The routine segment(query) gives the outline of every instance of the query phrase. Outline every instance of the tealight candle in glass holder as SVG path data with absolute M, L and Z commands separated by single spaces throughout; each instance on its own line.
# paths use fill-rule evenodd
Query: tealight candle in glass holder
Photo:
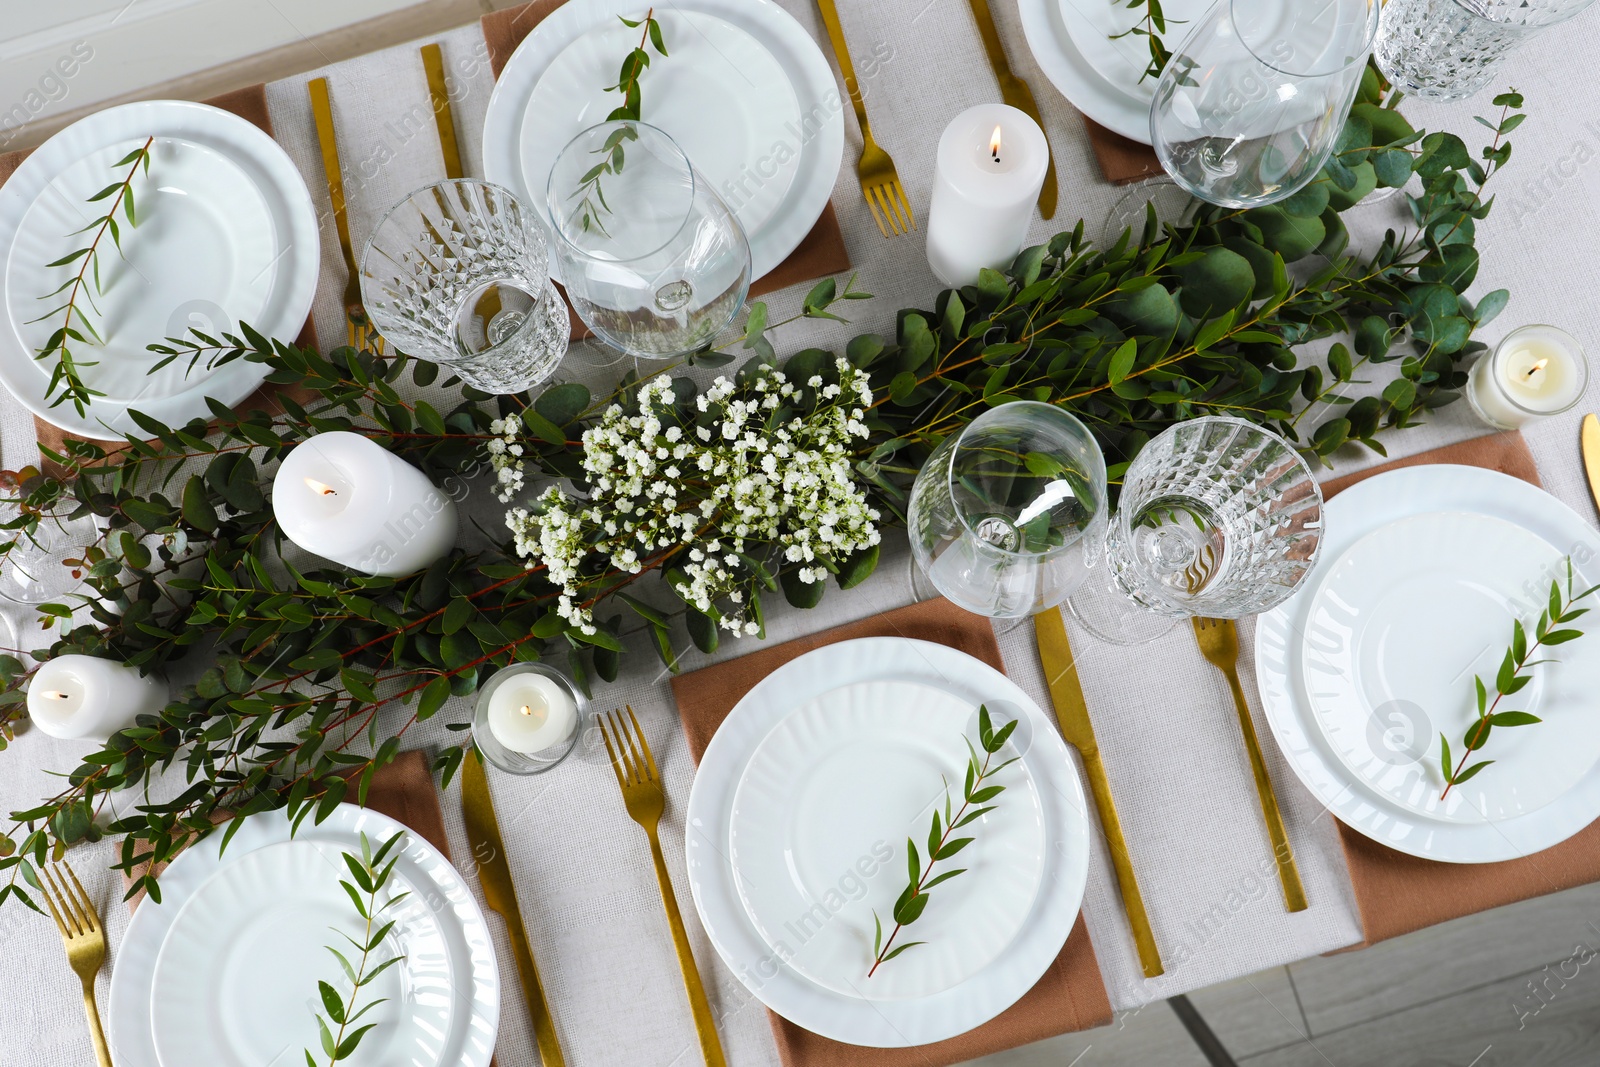
M 1514 430 L 1534 419 L 1567 411 L 1579 401 L 1587 385 L 1588 368 L 1582 346 L 1568 333 L 1549 325 L 1527 325 L 1512 331 L 1491 351 L 1484 354 L 1470 370 L 1466 394 L 1472 409 L 1483 421 L 1500 430 Z
M 473 743 L 491 764 L 513 774 L 535 774 L 552 768 L 570 752 L 576 741 L 588 703 L 572 681 L 559 671 L 540 663 L 521 662 L 508 666 L 492 676 L 480 692 L 473 720 Z

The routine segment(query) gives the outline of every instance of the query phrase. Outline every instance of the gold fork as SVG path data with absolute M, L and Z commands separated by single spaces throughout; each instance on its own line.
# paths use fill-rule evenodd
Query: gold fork
M 1223 673 L 1228 680 L 1252 770 L 1260 803 L 1273 848 L 1288 912 L 1304 911 L 1308 904 L 1254 727 L 1250 711 L 1237 674 L 1239 646 L 1236 624 L 1231 620 L 1194 617 L 1192 623 L 1198 645 L 1205 659 Z
M 843 77 L 847 93 L 852 103 L 863 140 L 863 151 L 856 167 L 862 191 L 880 231 L 884 236 L 897 235 L 916 229 L 914 216 L 890 155 L 877 145 L 872 135 L 863 100 L 834 0 L 816 0 Z
M 100 1067 L 112 1067 L 112 1062 L 98 1013 L 95 997 L 95 979 L 106 958 L 107 949 L 104 931 L 93 904 L 68 864 L 62 860 L 41 868 L 46 889 L 43 895 L 62 936 L 71 968 L 80 979 L 91 1038 Z M 59 866 L 67 876 L 59 878 L 52 872 L 52 866 Z
M 620 709 L 598 717 L 603 739 L 621 790 L 629 817 L 645 830 L 650 844 L 661 894 L 663 899 L 704 1060 L 708 1067 L 725 1067 L 726 1062 L 706 995 L 696 966 L 666 866 L 658 835 L 658 824 L 665 807 L 665 793 L 647 741 L 632 708 L 627 706 L 625 719 Z
M 359 278 L 348 225 L 344 187 L 327 82 L 326 78 L 315 78 L 307 84 L 338 237 L 347 272 L 347 284 L 342 298 L 347 321 L 347 338 L 350 345 L 361 351 L 371 350 L 376 355 L 384 355 L 384 341 L 373 327 L 362 303 Z

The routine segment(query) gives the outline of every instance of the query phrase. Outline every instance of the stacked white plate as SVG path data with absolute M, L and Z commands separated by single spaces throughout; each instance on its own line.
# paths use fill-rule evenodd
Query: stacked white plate
M 767 1007 L 808 1030 L 847 1043 L 881 1048 L 937 1042 L 981 1025 L 1011 1005 L 1039 980 L 1064 945 L 1081 904 L 1087 874 L 1088 826 L 1082 786 L 1053 722 L 1024 692 L 997 670 L 943 645 L 898 638 L 870 638 L 826 646 L 787 663 L 755 686 L 722 723 L 701 761 L 689 803 L 688 865 L 694 901 L 712 942 L 734 973 Z M 992 811 L 962 831 L 975 840 L 932 872 L 962 867 L 966 872 L 932 889 L 925 912 L 894 943 L 921 942 L 868 975 L 874 961 L 875 915 L 890 936 L 894 901 L 908 882 L 907 837 L 915 840 L 924 866 L 932 813 L 943 809 L 946 781 L 958 810 L 970 739 L 978 738 L 978 705 L 987 705 L 995 723 L 1020 720 L 1001 758 L 1020 757 L 993 780 L 1006 787 Z
M 360 853 L 362 832 L 375 849 L 404 827 L 379 813 L 343 804 L 320 826 L 307 821 L 294 836 L 282 811 L 249 817 L 223 852 L 220 832 L 180 855 L 161 876 L 162 902 L 145 901 L 137 908 L 118 951 L 108 1014 L 111 1044 L 119 1067 L 283 1067 L 306 1062 L 304 1048 L 320 1054 L 318 980 L 325 980 L 348 996 L 348 982 L 327 946 L 349 949 L 341 934 L 361 939 L 365 928 L 339 881 L 348 877 L 342 853 Z M 427 842 L 408 831 L 388 890 L 401 899 L 383 917 L 396 921 L 379 954 L 405 957 L 362 990 L 360 1004 L 385 999 L 361 1020 L 374 1025 L 348 1062 L 356 1066 L 403 1063 L 416 1067 L 486 1067 L 493 1055 L 499 1012 L 499 981 L 493 945 L 480 909 L 451 863 Z
M 825 208 L 839 171 L 843 147 L 843 110 L 831 69 L 809 34 L 772 0 L 688 0 L 658 16 L 669 56 L 652 55 L 652 65 L 641 80 L 643 120 L 669 133 L 737 215 L 751 244 L 754 277 L 759 278 L 781 263 L 803 240 Z M 616 83 L 619 59 L 639 43 L 640 30 L 623 25 L 645 14 L 629 0 L 569 0 L 535 27 L 507 63 L 496 84 L 485 119 L 483 143 L 486 178 L 511 189 L 547 217 L 546 198 L 550 170 L 562 148 L 583 129 L 604 122 L 621 98 L 605 88 Z
M 1445 794 L 1440 737 L 1449 739 L 1453 766 L 1461 766 L 1464 733 L 1478 716 L 1473 676 L 1482 677 L 1492 702 L 1500 664 L 1519 619 L 1530 633 L 1548 600 L 1552 578 L 1566 585 L 1565 559 L 1572 558 L 1575 592 L 1600 583 L 1600 533 L 1567 506 L 1527 482 L 1477 467 L 1428 465 L 1394 471 L 1363 481 L 1327 502 L 1323 557 L 1299 594 L 1257 621 L 1257 678 L 1266 715 L 1291 766 L 1312 793 L 1346 823 L 1392 849 L 1446 862 L 1493 862 L 1523 856 L 1554 845 L 1600 817 L 1600 717 L 1593 714 L 1594 693 L 1600 692 L 1600 658 L 1588 637 L 1539 650 L 1529 686 L 1502 701 L 1496 711 L 1526 711 L 1542 719 L 1535 725 L 1493 728 L 1487 745 L 1470 759 L 1495 762 Z
M 112 107 L 67 127 L 30 155 L 0 189 L 0 247 L 7 250 L 0 286 L 7 322 L 0 326 L 0 382 L 34 413 L 76 435 L 107 440 L 141 432 L 127 412 L 138 410 L 174 427 L 209 415 L 208 398 L 232 406 L 260 385 L 267 368 L 241 359 L 218 367 L 178 360 L 151 374 L 161 358 L 146 347 L 196 327 L 213 336 L 247 323 L 268 337 L 291 338 L 301 330 L 314 296 L 320 262 L 316 218 L 308 190 L 291 160 L 268 134 L 236 115 L 196 102 L 158 101 Z M 113 166 L 152 138 L 150 168 L 133 181 L 138 226 L 130 227 L 119 211 L 121 253 L 107 235 L 99 245 L 100 289 L 77 301 L 98 308 L 90 315 L 104 343 L 71 345 L 86 385 L 99 394 L 80 415 L 70 402 L 55 405 L 46 392 L 55 363 L 34 358 L 64 317 L 45 314 L 64 302 L 67 293 L 47 296 L 78 273 L 83 261 L 45 267 L 89 242 L 94 231 L 77 233 L 111 207 L 112 199 L 87 203 L 96 192 L 123 179 L 130 168 Z
M 1125 137 L 1147 144 L 1151 140 L 1149 116 L 1156 80 L 1143 75 L 1149 63 L 1148 38 L 1124 33 L 1143 19 L 1144 9 L 1130 10 L 1124 0 L 1018 0 L 1028 46 L 1047 77 L 1074 106 L 1097 123 Z M 1167 25 L 1164 41 L 1173 51 L 1217 0 L 1164 0 L 1162 6 Z

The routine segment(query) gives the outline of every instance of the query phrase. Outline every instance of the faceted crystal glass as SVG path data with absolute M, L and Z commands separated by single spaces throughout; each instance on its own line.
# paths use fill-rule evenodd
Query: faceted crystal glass
M 1396 88 L 1411 96 L 1443 101 L 1465 98 L 1485 88 L 1494 78 L 1505 57 L 1532 36 L 1583 11 L 1594 0 L 1386 0 L 1374 51 L 1379 67 Z
M 466 384 L 489 394 L 519 393 L 549 377 L 564 356 L 571 333 L 567 308 L 549 279 L 547 243 L 540 219 L 506 188 L 477 180 L 449 180 L 420 190 L 393 207 L 377 225 L 365 249 L 360 270 L 362 301 L 378 330 L 388 342 L 407 354 L 450 367 Z

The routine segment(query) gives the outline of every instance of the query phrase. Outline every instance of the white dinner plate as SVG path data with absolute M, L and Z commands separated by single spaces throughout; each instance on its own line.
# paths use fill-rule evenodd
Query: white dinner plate
M 194 921 L 213 931 L 227 925 L 272 946 L 268 934 L 236 916 L 216 918 L 216 910 L 258 899 L 230 868 L 243 863 L 285 863 L 293 853 L 274 853 L 272 860 L 251 860 L 252 855 L 291 842 L 313 846 L 325 857 L 359 849 L 363 831 L 375 846 L 405 827 L 376 811 L 342 804 L 319 826 L 307 820 L 291 838 L 290 823 L 281 810 L 247 817 L 222 853 L 220 832 L 182 853 L 160 877 L 162 902 L 144 901 L 133 914 L 116 955 L 107 1014 L 109 1038 L 118 1067 L 188 1067 L 207 1060 L 166 1063 L 158 1056 L 155 1026 L 164 1011 L 156 1004 L 163 954 L 194 951 L 187 924 Z M 499 976 L 490 933 L 475 899 L 451 863 L 429 843 L 408 831 L 394 875 L 396 887 L 412 892 L 438 933 L 431 936 L 418 915 L 413 944 L 429 957 L 423 969 L 428 982 L 403 987 L 397 1015 L 423 1020 L 449 1017 L 448 1029 L 431 1035 L 436 1058 L 429 1061 L 417 1046 L 404 1047 L 405 1029 L 391 1026 L 390 1041 L 375 1032 L 368 1036 L 391 1054 L 384 1062 L 461 1067 L 485 1067 L 493 1056 L 500 1002 Z M 299 923 L 319 913 L 309 904 L 277 932 L 284 959 L 255 961 L 258 979 L 237 985 L 272 1004 L 290 1005 L 294 1015 L 309 1019 L 317 1004 L 317 972 L 289 973 L 283 962 L 292 954 L 297 959 L 316 938 L 333 938 L 332 930 L 306 931 Z M 225 983 L 239 977 L 239 946 L 211 945 L 217 977 Z M 254 1020 L 254 1008 L 232 998 L 217 1019 L 189 1021 L 196 1026 L 231 1026 L 233 1020 Z M 305 1062 L 290 1028 L 301 1021 L 286 1017 L 282 1067 Z M 271 875 L 285 886 L 305 887 L 304 871 Z M 162 1033 L 163 1051 L 182 1036 Z M 339 893 L 337 871 L 328 869 L 328 878 Z M 281 1067 L 278 1059 L 256 1063 Z M 213 891 L 211 880 L 225 878 Z
M 121 270 L 115 248 L 102 249 L 102 272 L 120 273 L 101 304 L 109 316 L 99 327 L 113 342 L 106 348 L 79 345 L 74 355 L 85 362 L 105 356 L 121 382 L 140 366 L 128 355 L 196 325 L 210 333 L 243 319 L 267 337 L 293 338 L 302 328 L 314 297 L 320 260 L 315 209 L 302 178 L 287 154 L 261 129 L 234 114 L 206 105 L 179 100 L 125 104 L 95 113 L 57 133 L 25 160 L 0 190 L 0 247 L 7 250 L 2 297 L 10 321 L 0 332 L 0 382 L 36 415 L 76 435 L 108 441 L 142 432 L 128 414 L 130 406 L 174 427 L 209 415 L 208 397 L 230 406 L 247 397 L 264 380 L 265 366 L 241 359 L 178 384 L 165 377 L 133 401 L 97 398 L 80 417 L 69 402 L 55 406 L 44 396 L 50 373 L 34 357 L 35 328 L 16 325 L 51 306 L 38 300 L 45 265 L 77 247 L 64 233 L 49 245 L 48 228 L 65 220 L 74 205 L 60 198 L 57 182 L 66 182 L 75 194 L 100 159 L 117 160 L 130 140 L 156 137 L 159 150 L 149 176 L 159 183 L 170 165 L 175 183 L 135 198 L 143 222 L 120 231 L 127 267 Z M 78 203 L 79 226 L 95 217 L 92 205 Z M 271 240 L 272 253 L 258 268 L 260 241 Z M 262 209 L 270 221 L 268 235 L 258 229 Z M 108 169 L 97 189 L 121 177 Z M 238 309 L 222 304 L 237 297 L 248 306 Z
M 1017 0 L 1027 44 L 1044 74 L 1064 97 L 1083 114 L 1102 126 L 1132 140 L 1145 144 L 1150 144 L 1150 98 L 1133 96 L 1114 85 L 1095 69 L 1073 42 L 1062 9 L 1063 0 Z
M 747 235 L 758 233 L 781 205 L 799 169 L 800 154 L 786 149 L 782 131 L 799 126 L 800 110 L 794 89 L 768 50 L 749 33 L 717 17 L 699 12 L 666 11 L 657 18 L 671 54 L 655 58 L 645 76 L 648 122 L 667 133 L 734 212 Z M 605 120 L 621 99 L 604 88 L 615 83 L 617 58 L 637 45 L 640 31 L 617 20 L 582 34 L 555 57 L 537 82 L 523 119 L 520 141 L 522 177 L 543 211 L 550 174 L 560 150 L 585 129 Z
M 1259 693 L 1275 738 L 1294 772 L 1319 801 L 1346 824 L 1390 848 L 1431 860 L 1468 863 L 1495 862 L 1525 856 L 1561 842 L 1600 817 L 1600 767 L 1591 768 L 1573 787 L 1544 806 L 1508 818 L 1462 823 L 1429 818 L 1402 805 L 1354 775 L 1337 756 L 1311 710 L 1301 652 L 1318 580 L 1353 544 L 1374 531 L 1407 517 L 1449 511 L 1495 516 L 1515 524 L 1574 558 L 1579 582 L 1589 585 L 1600 579 L 1600 532 L 1559 500 L 1525 481 L 1482 468 L 1452 465 L 1424 465 L 1387 472 L 1348 488 L 1325 503 L 1325 550 L 1312 579 L 1299 593 L 1257 620 L 1255 654 Z M 1430 717 L 1392 706 L 1379 709 L 1370 722 L 1373 746 L 1420 778 L 1430 773 L 1424 764 L 1438 761 L 1438 730 Z M 1489 741 L 1492 748 L 1507 738 L 1497 732 Z M 1493 765 L 1480 774 L 1488 788 Z M 1502 650 L 1509 633 L 1495 641 Z M 1418 548 L 1413 561 L 1427 552 Z
M 1045 838 L 1040 801 L 1033 780 L 1018 762 L 985 783 L 1005 786 L 991 811 L 952 836 L 973 839 L 957 855 L 931 868 L 932 876 L 957 868 L 966 872 L 939 886 L 923 916 L 897 940 L 923 942 L 868 976 L 874 960 L 875 919 L 888 936 L 895 902 L 907 883 L 906 840 L 916 840 L 921 867 L 928 869 L 928 835 L 935 810 L 943 812 L 948 784 L 951 814 L 959 821 L 969 740 L 978 738 L 975 707 L 964 698 L 928 685 L 884 679 L 840 687 L 803 704 L 772 729 L 749 760 L 735 795 L 729 852 L 745 909 L 770 947 L 791 947 L 790 966 L 818 984 L 845 995 L 872 1000 L 917 999 L 945 991 L 979 972 L 1012 944 L 1037 895 L 1044 868 Z M 863 878 L 856 861 L 888 850 L 894 857 Z M 1008 745 L 993 762 L 1017 755 Z
M 796 154 L 798 161 L 790 189 L 765 223 L 747 235 L 752 249 L 753 278 L 759 278 L 781 263 L 801 243 L 824 211 L 838 176 L 843 150 L 843 102 L 827 60 L 804 27 L 772 0 L 688 0 L 674 10 L 710 14 L 747 33 L 769 52 L 796 95 L 801 118 L 796 126 L 772 122 L 774 154 Z M 631 0 L 568 0 L 535 27 L 508 60 L 490 97 L 483 132 L 485 178 L 510 189 L 543 212 L 544 189 L 531 190 L 523 172 L 521 134 L 529 105 L 543 74 L 559 54 L 582 35 L 598 27 L 613 25 L 621 15 L 635 20 L 645 11 Z M 651 73 L 660 73 L 675 57 L 653 59 Z M 652 122 L 649 88 L 645 88 L 644 119 Z M 704 116 L 703 123 L 713 129 L 723 116 Z M 600 87 L 615 81 L 614 71 Z M 670 53 L 675 42 L 665 41 Z
M 320 1051 L 319 1029 L 307 1002 L 316 1002 L 319 979 L 349 996 L 339 963 L 328 950 L 330 944 L 355 964 L 348 939 L 365 942 L 365 926 L 339 882 L 350 877 L 337 845 L 301 840 L 260 848 L 221 868 L 184 905 L 158 956 L 151 993 L 152 1027 L 161 1067 L 246 1067 L 303 1062 L 303 1049 Z M 457 1013 L 445 935 L 422 895 L 395 879 L 385 891 L 387 900 L 411 891 L 381 915 L 396 924 L 372 960 L 375 967 L 391 957 L 401 960 L 364 987 L 355 1007 L 376 1004 L 360 1021 L 374 1024 L 348 1062 L 353 1067 L 397 1063 L 425 1067 L 455 1063 L 444 1058 Z
M 1076 51 L 1114 88 L 1149 108 L 1158 79 L 1143 76 L 1150 62 L 1148 37 L 1125 33 L 1131 27 L 1142 22 L 1144 9 L 1131 10 L 1123 0 L 1058 0 L 1065 28 Z M 1214 5 L 1217 0 L 1163 0 L 1161 7 L 1168 27 L 1163 39 L 1170 48 L 1175 48 Z
M 1087 875 L 1089 828 L 1082 785 L 1054 723 L 1012 680 L 980 661 L 938 643 L 886 637 L 841 642 L 812 651 L 779 668 L 752 688 L 722 723 L 701 760 L 686 813 L 688 872 L 696 907 L 714 947 L 742 983 L 770 1009 L 812 1032 L 846 1043 L 874 1047 L 905 1047 L 931 1043 L 963 1033 L 993 1018 L 1032 988 L 1059 954 L 1079 911 Z M 739 774 L 770 730 L 798 707 L 833 688 L 873 680 L 898 680 L 933 686 L 975 706 L 986 703 L 997 719 L 1020 719 L 1013 741 L 1022 753 L 1021 764 L 1038 789 L 1046 841 L 1044 873 L 1029 912 L 1011 946 L 973 976 L 938 994 L 911 1000 L 862 1000 L 813 983 L 787 962 L 794 946 L 769 947 L 744 909 L 729 854 L 729 835 Z M 857 857 L 868 873 L 885 863 L 904 864 L 904 853 L 882 850 Z M 891 963 L 913 963 L 916 948 Z
M 121 227 L 122 255 L 109 242 L 100 261 L 101 291 L 92 296 L 99 313 L 94 316 L 103 344 L 78 349 L 78 358 L 94 361 L 82 371 L 85 384 L 111 401 L 135 407 L 180 393 L 210 377 L 203 361 L 191 371 L 186 360 L 173 361 L 152 375 L 151 368 L 163 358 L 147 346 L 188 329 L 188 322 L 171 301 L 178 296 L 195 309 L 222 309 L 226 320 L 207 313 L 205 331 L 237 330 L 237 322 L 259 323 L 272 293 L 277 243 L 266 201 L 244 170 L 222 153 L 201 143 L 162 137 L 151 144 L 149 172 L 135 179 L 137 228 Z M 144 144 L 144 138 L 133 138 L 97 150 L 62 169 L 27 210 L 17 231 L 4 282 L 11 327 L 29 352 L 42 347 L 60 323 L 60 316 L 39 317 L 63 301 L 64 295 L 45 297 L 78 275 L 80 262 L 40 269 L 65 254 L 63 241 L 110 205 L 110 200 L 92 208 L 86 200 L 129 169 L 114 165 Z M 36 359 L 32 365 L 43 389 L 53 367 Z
M 1451 740 L 1456 763 L 1463 753 L 1462 737 L 1478 716 L 1473 676 L 1483 679 L 1492 700 L 1497 673 L 1517 619 L 1529 630 L 1546 604 L 1550 579 L 1564 574 L 1563 553 L 1532 532 L 1501 518 L 1469 512 L 1441 511 L 1400 519 L 1364 536 L 1329 567 L 1312 595 L 1301 657 L 1310 707 L 1334 752 L 1355 777 L 1419 816 L 1461 823 L 1500 821 L 1541 808 L 1572 788 L 1600 760 L 1600 716 L 1592 713 L 1593 696 L 1600 691 L 1600 657 L 1576 641 L 1541 651 L 1528 687 L 1504 700 L 1495 710 L 1530 712 L 1544 721 L 1531 727 L 1492 729 L 1490 747 L 1472 759 L 1493 758 L 1493 766 L 1447 792 L 1438 759 L 1398 760 L 1372 725 L 1396 714 L 1428 720 L 1435 743 L 1440 732 Z

